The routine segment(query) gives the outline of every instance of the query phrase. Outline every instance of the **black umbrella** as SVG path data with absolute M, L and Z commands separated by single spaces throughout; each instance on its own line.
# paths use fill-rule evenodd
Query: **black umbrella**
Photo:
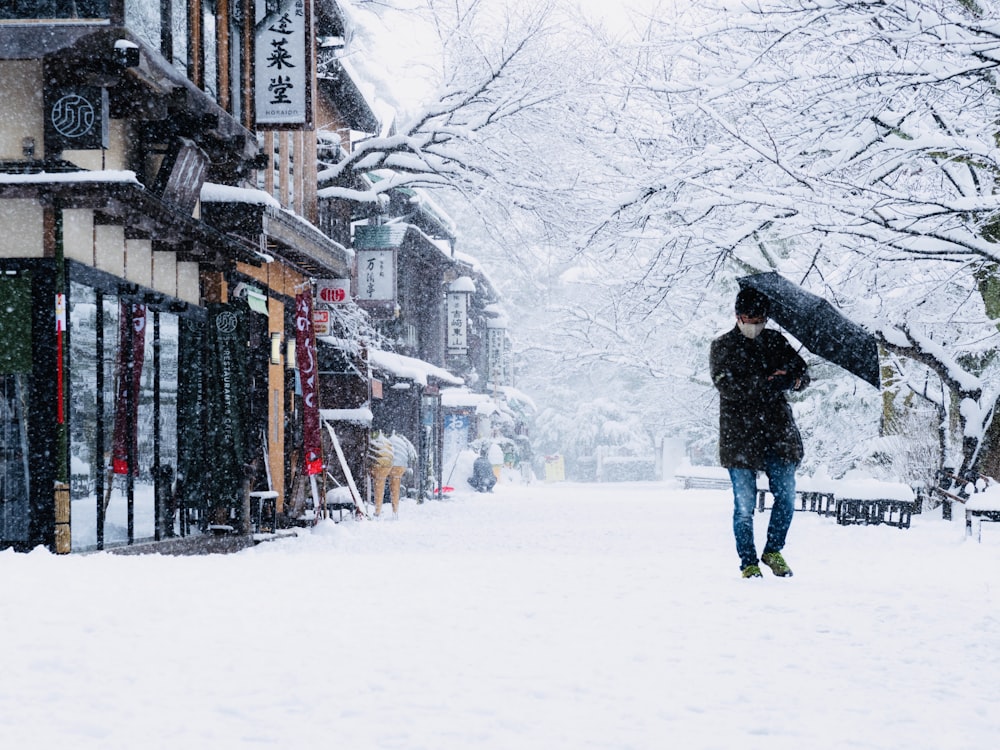
M 766 272 L 738 278 L 740 288 L 753 288 L 768 297 L 771 302 L 769 316 L 813 353 L 838 365 L 876 387 L 880 388 L 880 378 L 877 343 L 873 335 L 847 318 L 828 301 L 807 291 L 775 272 Z

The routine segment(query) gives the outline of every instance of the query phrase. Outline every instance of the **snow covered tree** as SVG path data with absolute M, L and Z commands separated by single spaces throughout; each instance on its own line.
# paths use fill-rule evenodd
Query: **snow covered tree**
M 641 45 L 642 54 L 621 59 L 629 80 L 630 100 L 621 121 L 639 121 L 645 136 L 634 145 L 634 189 L 612 204 L 587 246 L 625 274 L 636 314 L 679 317 L 694 327 L 705 314 L 706 289 L 732 289 L 733 276 L 773 268 L 830 299 L 878 332 L 886 348 L 903 358 L 889 359 L 902 386 L 926 398 L 931 392 L 912 363 L 919 362 L 938 375 L 947 395 L 937 403 L 957 423 L 957 437 L 945 447 L 956 468 L 987 464 L 996 446 L 983 442 L 998 392 L 991 386 L 998 337 L 979 290 L 998 259 L 995 191 L 997 167 L 995 68 L 999 59 L 995 3 L 975 5 L 948 0 L 881 2 L 873 0 L 764 0 L 752 3 L 703 4 L 660 16 Z

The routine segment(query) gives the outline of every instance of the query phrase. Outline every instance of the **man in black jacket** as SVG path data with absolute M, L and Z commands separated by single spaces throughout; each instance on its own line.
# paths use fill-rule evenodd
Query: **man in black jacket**
M 800 390 L 808 384 L 807 366 L 780 332 L 764 328 L 769 312 L 769 299 L 762 294 L 750 288 L 739 291 L 735 305 L 736 323 L 734 328 L 712 342 L 710 354 L 711 377 L 720 395 L 720 427 L 719 450 L 721 464 L 729 470 L 734 496 L 733 528 L 743 577 L 761 577 L 759 562 L 763 562 L 779 577 L 793 574 L 781 554 L 794 511 L 796 469 L 803 456 L 802 441 L 784 392 L 788 390 Z M 764 550 L 758 560 L 754 539 L 753 516 L 756 494 L 756 475 L 761 469 L 766 473 L 774 500 Z
M 473 476 L 468 479 L 469 484 L 479 492 L 492 492 L 495 484 L 497 480 L 494 474 L 492 465 L 487 456 L 487 449 L 485 446 L 481 448 L 480 455 L 475 461 L 473 467 Z

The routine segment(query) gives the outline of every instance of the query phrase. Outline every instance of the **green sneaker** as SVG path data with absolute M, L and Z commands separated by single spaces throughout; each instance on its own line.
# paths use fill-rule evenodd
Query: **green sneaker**
M 761 570 L 757 564 L 751 564 L 742 568 L 742 577 L 745 578 L 762 577 Z
M 761 562 L 769 567 L 775 576 L 782 577 L 789 577 L 793 575 L 792 571 L 780 553 L 775 552 L 773 553 L 766 553 L 761 556 Z

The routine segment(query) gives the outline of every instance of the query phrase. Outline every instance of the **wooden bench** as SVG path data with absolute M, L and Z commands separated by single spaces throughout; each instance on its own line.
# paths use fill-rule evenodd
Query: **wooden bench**
M 836 516 L 838 525 L 850 525 L 854 524 L 875 525 L 884 524 L 902 529 L 910 527 L 911 519 L 915 506 L 915 501 L 906 501 L 897 499 L 875 498 L 841 498 L 836 501 Z
M 973 471 L 965 472 L 960 477 L 947 469 L 937 471 L 937 484 L 931 488 L 931 492 L 942 500 L 942 517 L 946 520 L 951 518 L 952 505 L 956 502 L 965 506 L 966 526 L 966 536 L 973 536 L 973 526 L 975 522 L 977 541 L 981 542 L 982 522 L 1000 522 L 1000 484 L 990 478 Z
M 325 506 L 328 513 L 335 510 L 338 511 L 338 521 L 343 521 L 343 514 L 345 510 L 352 512 L 350 516 L 353 519 L 356 506 L 350 487 L 336 487 L 327 491 L 325 499 L 326 504 Z
M 814 512 L 826 516 L 836 515 L 836 500 L 833 492 L 824 492 L 809 490 L 797 490 L 796 494 L 797 506 L 794 510 Z M 758 485 L 758 511 L 762 512 L 767 509 L 766 499 L 771 494 L 768 489 L 762 488 Z
M 991 522 L 1000 522 L 1000 509 L 996 510 L 988 509 L 972 509 L 966 508 L 966 525 L 967 535 L 971 536 L 973 532 L 973 521 L 977 521 L 977 541 L 981 542 L 982 530 L 982 524 L 984 521 Z
M 824 516 L 835 517 L 839 525 L 886 525 L 904 529 L 910 527 L 912 515 L 920 513 L 922 500 L 909 485 L 870 479 L 834 479 L 803 476 L 796 479 L 796 511 L 813 512 Z M 685 465 L 675 471 L 675 478 L 682 483 L 685 489 L 729 489 L 731 485 L 727 470 L 722 467 Z M 768 497 L 772 498 L 767 477 L 759 473 L 757 483 L 757 510 L 763 512 L 769 508 Z
M 966 523 L 966 532 L 968 536 L 973 536 L 973 524 L 975 523 L 977 541 L 981 542 L 983 522 L 1000 522 L 1000 484 L 991 484 L 982 491 L 972 494 L 965 503 Z
M 674 478 L 681 483 L 684 489 L 729 489 L 731 485 L 728 470 L 723 467 L 715 466 L 693 466 L 686 462 L 675 471 Z

